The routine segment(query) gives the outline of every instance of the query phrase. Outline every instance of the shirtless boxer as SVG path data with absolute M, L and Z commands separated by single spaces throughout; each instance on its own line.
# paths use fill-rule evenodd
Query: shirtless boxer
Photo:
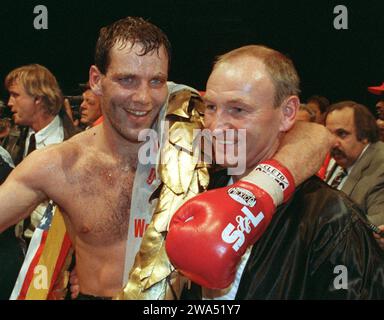
M 143 129 L 151 127 L 168 96 L 167 78 L 170 56 L 169 43 L 166 37 L 157 27 L 138 18 L 126 18 L 102 29 L 96 48 L 96 65 L 90 68 L 90 84 L 93 91 L 101 98 L 104 121 L 101 125 L 88 130 L 61 144 L 34 152 L 17 168 L 0 188 L 0 231 L 27 216 L 37 204 L 47 199 L 51 199 L 60 207 L 76 253 L 77 272 L 82 293 L 102 297 L 112 297 L 122 289 L 127 234 L 133 182 L 138 161 L 138 151 L 141 145 L 138 139 L 139 132 Z M 325 132 L 312 127 L 314 140 L 306 142 L 313 154 L 308 157 L 319 156 L 321 149 L 327 147 L 327 136 Z M 318 164 L 307 165 L 304 171 L 300 164 L 296 168 L 296 174 L 291 166 L 286 163 L 298 182 L 303 179 L 298 176 L 309 176 L 316 171 L 321 162 L 321 158 Z M 303 145 L 294 145 L 296 149 L 302 151 Z M 306 126 L 305 131 L 306 136 L 310 129 Z M 303 156 L 300 161 L 309 159 Z

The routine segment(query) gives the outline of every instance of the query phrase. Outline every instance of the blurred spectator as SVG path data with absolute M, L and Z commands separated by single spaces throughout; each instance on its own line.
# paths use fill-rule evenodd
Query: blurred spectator
M 37 64 L 32 64 L 18 68 L 10 72 L 5 79 L 5 86 L 10 94 L 8 105 L 13 113 L 14 122 L 18 125 L 27 127 L 26 137 L 21 137 L 23 146 L 15 162 L 16 165 L 27 155 L 30 148 L 30 140 L 32 136 L 35 141 L 35 149 L 39 149 L 51 144 L 61 142 L 65 139 L 77 133 L 72 123 L 62 108 L 62 94 L 55 77 L 49 70 L 42 66 Z
M 307 104 L 306 104 L 311 110 L 315 112 L 316 116 L 315 122 L 316 122 L 320 124 L 324 124 L 324 115 L 328 108 L 330 104 L 329 100 L 326 97 L 318 95 L 314 95 L 307 99 Z
M 378 116 L 379 119 L 384 120 L 384 97 L 380 99 L 376 105 L 376 108 Z
M 296 115 L 296 121 L 302 121 L 311 122 L 315 122 L 316 118 L 316 116 L 315 112 L 306 105 L 305 104 L 301 104 L 298 111 Z
M 331 152 L 334 161 L 330 161 L 329 170 L 325 181 L 332 186 L 344 192 L 348 195 L 365 210 L 370 221 L 377 225 L 384 225 L 384 219 L 384 143 L 379 141 L 379 134 L 375 119 L 368 109 L 364 106 L 352 101 L 343 101 L 330 106 L 325 118 L 326 127 L 335 135 L 336 140 Z
M 11 111 L 5 103 L 1 100 L 0 101 L 0 118 L 3 119 L 8 118 L 8 119 L 12 118 L 12 113 Z
M 0 146 L 10 153 L 12 152 L 8 149 L 12 149 L 12 147 L 17 141 L 17 137 L 13 138 L 14 134 L 10 135 L 16 130 L 11 130 L 13 126 L 12 127 L 11 119 L 12 115 L 9 108 L 6 106 L 2 100 L 0 100 Z M 12 153 L 11 156 L 12 158 Z
M 14 230 L 14 225 L 0 234 L 0 300 L 4 300 L 9 299 L 19 271 L 21 267 L 24 257 L 23 251 L 18 239 L 16 238 Z M 0 185 L 4 182 L 14 166 L 11 157 L 7 151 L 0 146 Z
M 2 184 L 5 180 L 8 175 L 14 166 L 14 164 L 10 155 L 5 149 L 0 146 L 0 184 Z
M 3 145 L 3 141 L 9 136 L 11 127 L 11 124 L 9 119 L 3 118 L 4 119 L 0 119 L 0 145 Z
M 379 128 L 380 132 L 380 140 L 384 142 L 384 95 L 383 97 L 384 91 L 384 82 L 379 86 L 374 86 L 368 87 L 368 91 L 376 95 L 380 95 L 379 100 L 376 105 L 377 115 L 378 115 L 377 124 Z
M 377 119 L 376 121 L 379 129 L 380 135 L 380 140 L 384 142 L 384 120 L 380 119 Z
M 63 107 L 66 113 L 72 122 L 75 127 L 78 127 L 80 124 L 80 120 L 76 117 L 75 116 L 73 111 L 72 108 L 71 104 L 68 98 L 64 98 L 63 105 Z
M 93 92 L 89 86 L 89 84 L 85 85 L 85 90 L 82 95 L 83 101 L 80 106 L 80 110 L 81 114 L 80 122 L 86 126 L 86 128 L 89 128 L 100 123 L 99 119 L 102 115 L 100 103 L 100 97 L 93 93 Z

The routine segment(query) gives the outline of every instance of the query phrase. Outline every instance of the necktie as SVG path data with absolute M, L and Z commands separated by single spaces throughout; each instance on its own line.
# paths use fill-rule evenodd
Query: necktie
M 19 130 L 19 136 L 15 145 L 15 149 L 17 150 L 15 154 L 15 158 L 14 161 L 15 165 L 18 165 L 24 158 L 25 151 L 26 145 L 26 141 L 28 134 L 28 127 L 20 127 Z
M 36 143 L 35 134 L 33 134 L 30 136 L 28 149 L 27 154 L 28 155 L 33 151 L 36 149 Z
M 336 189 L 340 184 L 342 180 L 346 177 L 348 173 L 346 169 L 342 169 L 336 176 L 332 182 L 331 185 L 331 187 Z

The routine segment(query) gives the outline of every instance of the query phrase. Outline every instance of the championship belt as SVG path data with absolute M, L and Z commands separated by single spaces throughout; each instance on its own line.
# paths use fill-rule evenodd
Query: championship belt
M 179 299 L 186 278 L 178 274 L 168 259 L 165 249 L 165 240 L 170 219 L 179 206 L 192 197 L 207 189 L 209 181 L 208 163 L 204 162 L 203 150 L 194 148 L 194 129 L 203 130 L 203 119 L 204 105 L 199 95 L 189 90 L 180 90 L 170 95 L 165 119 L 169 124 L 169 131 L 161 146 L 160 162 L 158 169 L 160 177 L 162 183 L 158 190 L 158 202 L 149 225 L 143 237 L 139 251 L 136 255 L 134 264 L 129 274 L 128 283 L 116 299 L 154 300 L 171 299 Z

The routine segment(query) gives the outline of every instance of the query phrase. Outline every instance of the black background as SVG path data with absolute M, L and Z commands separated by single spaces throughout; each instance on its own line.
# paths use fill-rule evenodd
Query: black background
M 285 1 L 269 0 L 177 0 L 132 0 L 38 1 L 7 0 L 1 1 L 0 26 L 1 34 L 0 77 L 2 81 L 10 70 L 24 64 L 39 63 L 49 68 L 56 75 L 65 95 L 77 94 L 78 83 L 87 82 L 89 66 L 93 63 L 94 48 L 99 28 L 127 15 L 142 16 L 160 27 L 168 35 L 173 47 L 173 54 L 170 80 L 191 85 L 203 91 L 214 57 L 232 49 L 247 44 L 265 44 L 286 54 L 293 59 L 302 81 L 302 100 L 313 94 L 325 95 L 333 102 L 348 99 L 356 100 L 369 106 L 372 111 L 378 97 L 367 92 L 367 86 L 381 84 L 384 80 L 384 0 L 331 1 L 327 0 L 289 0 Z M 348 30 L 336 30 L 332 24 L 336 16 L 333 11 L 337 4 L 345 5 L 348 10 Z M 34 7 L 40 4 L 48 8 L 48 30 L 35 30 L 33 24 L 35 18 Z M 0 91 L 0 98 L 8 99 L 3 84 Z

